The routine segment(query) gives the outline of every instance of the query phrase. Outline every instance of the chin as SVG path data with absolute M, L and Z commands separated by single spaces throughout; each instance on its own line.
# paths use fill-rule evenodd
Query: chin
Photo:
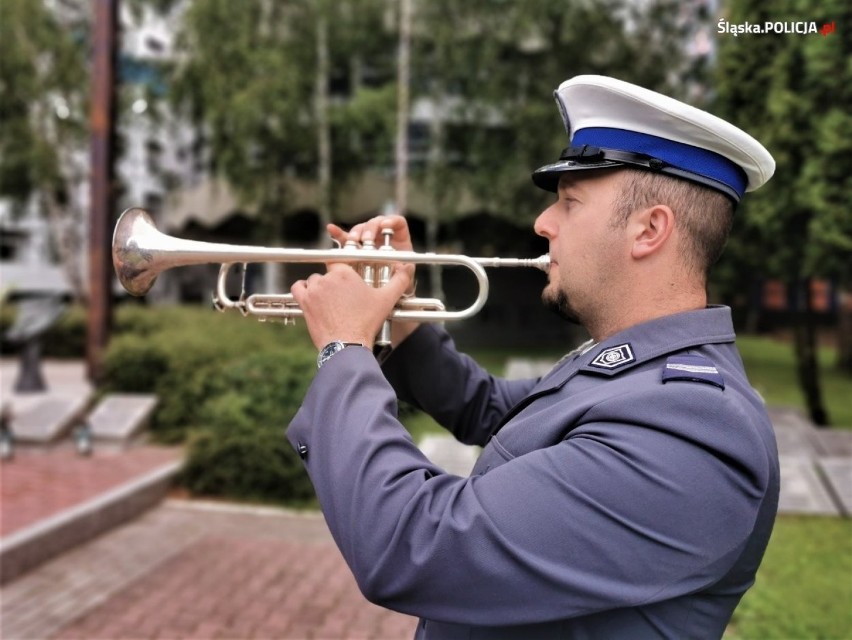
M 566 293 L 560 289 L 556 288 L 552 288 L 552 284 L 546 287 L 542 293 L 542 300 L 546 307 L 555 312 L 559 317 L 572 323 L 580 325 L 582 324 L 575 310 L 573 309 Z

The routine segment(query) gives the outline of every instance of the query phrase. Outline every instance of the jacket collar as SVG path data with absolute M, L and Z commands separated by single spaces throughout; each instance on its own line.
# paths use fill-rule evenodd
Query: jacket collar
M 704 309 L 674 314 L 635 325 L 606 339 L 587 351 L 572 358 L 567 358 L 539 383 L 538 390 L 559 388 L 578 372 L 608 377 L 612 377 L 657 357 L 701 345 L 727 343 L 732 343 L 735 339 L 730 309 L 724 306 L 711 306 Z

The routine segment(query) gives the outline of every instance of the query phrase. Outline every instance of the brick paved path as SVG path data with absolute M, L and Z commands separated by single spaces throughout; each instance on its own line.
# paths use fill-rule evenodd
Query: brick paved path
M 20 578 L 3 589 L 2 637 L 7 640 L 42 638 L 95 640 L 146 639 L 260 638 L 264 639 L 339 638 L 411 639 L 417 620 L 372 605 L 363 598 L 319 515 L 170 500 L 131 523 L 67 553 Z
M 178 460 L 181 455 L 179 449 L 158 447 L 136 447 L 119 451 L 97 446 L 90 457 L 82 457 L 69 445 L 64 445 L 47 451 L 35 449 L 17 449 L 14 461 L 0 463 L 0 495 L 1 503 L 0 533 L 3 537 L 64 510 L 94 498 L 131 480 L 170 462 Z

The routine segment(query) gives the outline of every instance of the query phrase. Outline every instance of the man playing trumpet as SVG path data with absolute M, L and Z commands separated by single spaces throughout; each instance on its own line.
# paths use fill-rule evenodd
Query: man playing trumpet
M 549 241 L 551 264 L 542 300 L 567 319 L 584 325 L 592 338 L 538 380 L 511 381 L 494 378 L 457 350 L 446 330 L 432 324 L 394 323 L 394 350 L 381 366 L 372 355 L 373 339 L 399 299 L 413 287 L 413 265 L 397 266 L 386 288 L 369 288 L 349 265 L 338 264 L 291 287 L 319 353 L 320 369 L 286 436 L 304 459 L 332 534 L 367 599 L 421 618 L 417 638 L 719 638 L 754 577 L 768 542 L 777 509 L 779 470 L 773 431 L 762 402 L 748 383 L 735 344 L 729 308 L 707 306 L 706 275 L 725 243 L 739 199 L 771 178 L 775 161 L 757 141 L 723 120 L 657 93 L 609 78 L 581 75 L 562 84 L 555 94 L 571 142 L 558 161 L 534 172 L 534 184 L 557 194 L 554 202 L 535 220 L 534 231 Z M 451 476 L 425 458 L 397 419 L 397 397 L 421 407 L 463 442 L 484 447 L 469 478 Z M 376 240 L 384 227 L 393 229 L 396 249 L 412 249 L 404 218 L 377 217 L 346 232 L 332 225 L 329 232 L 340 242 Z

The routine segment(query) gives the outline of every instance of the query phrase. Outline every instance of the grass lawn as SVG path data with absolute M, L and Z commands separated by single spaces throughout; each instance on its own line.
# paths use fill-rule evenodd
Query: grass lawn
M 852 519 L 779 516 L 755 585 L 747 592 L 735 613 L 725 637 L 730 640 L 845 639 L 852 638 Z
M 751 382 L 768 404 L 790 406 L 804 408 L 804 400 L 796 378 L 793 344 L 763 337 L 744 336 L 738 338 L 737 342 Z M 847 428 L 852 428 L 852 403 L 849 398 L 852 393 L 852 377 L 840 373 L 835 366 L 836 352 L 829 348 L 822 348 L 819 353 L 824 398 L 832 426 Z

